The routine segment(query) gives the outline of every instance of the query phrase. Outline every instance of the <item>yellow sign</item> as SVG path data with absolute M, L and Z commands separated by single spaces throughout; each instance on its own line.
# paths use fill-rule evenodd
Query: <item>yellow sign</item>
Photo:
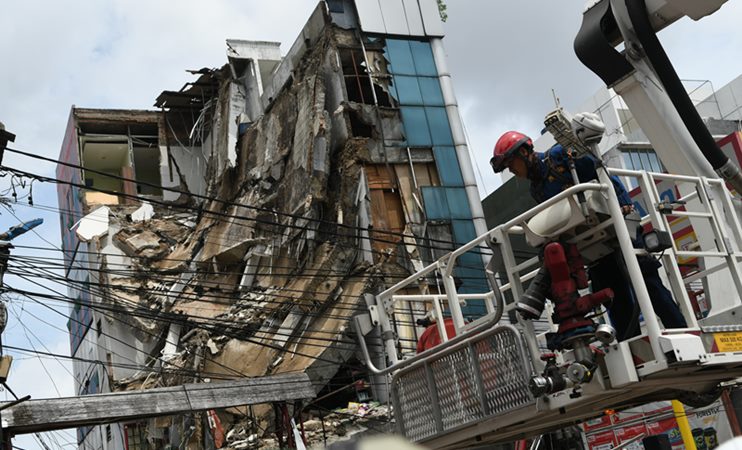
M 723 333 L 714 333 L 714 338 L 718 348 L 718 352 L 733 352 L 742 351 L 742 332 L 727 332 Z

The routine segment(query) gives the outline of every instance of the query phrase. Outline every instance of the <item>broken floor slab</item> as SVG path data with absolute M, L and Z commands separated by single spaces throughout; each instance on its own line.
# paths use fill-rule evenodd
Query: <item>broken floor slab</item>
M 130 257 L 159 258 L 165 255 L 169 249 L 167 244 L 161 241 L 160 237 L 152 231 L 147 230 L 137 233 L 132 232 L 129 230 L 125 229 L 118 232 L 114 237 L 115 244 Z

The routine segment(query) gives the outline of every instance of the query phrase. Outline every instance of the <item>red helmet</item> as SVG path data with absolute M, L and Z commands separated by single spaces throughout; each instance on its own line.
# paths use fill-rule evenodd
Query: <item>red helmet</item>
M 531 138 L 524 134 L 516 131 L 508 131 L 499 138 L 496 144 L 493 152 L 493 156 L 490 162 L 493 169 L 496 173 L 502 172 L 513 157 L 518 155 L 518 149 L 525 148 L 530 153 L 533 149 L 533 144 Z

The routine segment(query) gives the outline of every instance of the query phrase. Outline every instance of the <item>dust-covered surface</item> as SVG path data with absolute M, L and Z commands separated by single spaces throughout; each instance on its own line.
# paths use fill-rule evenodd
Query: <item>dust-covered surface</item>
M 149 350 L 148 369 L 110 378 L 113 390 L 130 390 L 299 371 L 308 373 L 318 393 L 326 392 L 328 384 L 351 359 L 358 366 L 356 342 L 348 319 L 366 308 L 364 294 L 375 294 L 390 283 L 382 274 L 406 277 L 420 257 L 413 238 L 402 243 L 400 236 L 368 231 L 380 221 L 369 204 L 367 164 L 379 162 L 384 133 L 378 129 L 383 120 L 392 130 L 399 117 L 388 111 L 378 114 L 370 106 L 346 100 L 339 44 L 353 46 L 354 35 L 329 25 L 294 65 L 292 76 L 260 118 L 246 125 L 237 142 L 235 164 L 226 164 L 229 85 L 239 82 L 231 77 L 227 67 L 209 73 L 221 82 L 211 114 L 210 142 L 204 196 L 188 198 L 181 193 L 169 194 L 176 202 L 153 201 L 153 213 L 142 213 L 140 201 L 111 205 L 109 232 L 95 241 L 99 251 L 99 283 L 117 317 L 131 326 L 133 335 Z M 309 399 L 300 399 L 292 406 L 263 405 L 148 421 L 147 430 L 150 442 L 188 442 L 187 448 L 271 448 L 278 445 L 276 436 L 286 432 L 286 416 L 298 417 L 310 445 L 319 445 L 371 429 L 389 429 L 390 411 L 385 405 L 364 406 L 361 411 L 329 412 L 320 419 Z M 380 94 L 389 87 L 387 81 L 375 86 Z M 180 166 L 178 174 L 185 181 L 190 176 Z M 183 181 L 177 189 L 189 187 Z

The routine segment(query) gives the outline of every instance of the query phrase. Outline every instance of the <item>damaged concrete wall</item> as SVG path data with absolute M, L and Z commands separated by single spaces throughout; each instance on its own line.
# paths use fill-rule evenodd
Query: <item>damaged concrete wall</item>
M 399 110 L 395 108 L 381 42 L 370 45 L 364 54 L 354 33 L 330 25 L 323 5 L 319 6 L 295 45 L 265 85 L 262 114 L 240 135 L 237 120 L 256 102 L 242 77 L 234 77 L 229 66 L 207 72 L 216 81 L 215 94 L 200 111 L 204 125 L 185 126 L 176 131 L 167 120 L 160 128 L 161 173 L 164 184 L 214 198 L 181 215 L 155 204 L 153 217 L 136 222 L 131 219 L 137 205 L 112 207 L 108 232 L 95 244 L 106 257 L 98 263 L 107 273 L 99 282 L 106 286 L 110 302 L 120 308 L 118 317 L 123 323 L 103 322 L 113 336 L 134 334 L 133 347 L 107 340 L 107 352 L 98 358 L 131 358 L 155 371 L 113 370 L 112 385 L 117 389 L 135 389 L 188 382 L 302 371 L 310 375 L 318 393 L 357 352 L 349 318 L 366 309 L 365 294 L 374 294 L 422 266 L 422 260 L 434 257 L 421 251 L 425 231 L 427 224 L 421 189 L 441 185 L 432 148 L 407 148 Z M 204 442 L 202 415 L 148 426 L 156 437 L 166 428 L 195 449 Z M 244 435 L 253 427 L 251 414 L 264 421 L 272 412 L 263 408 L 253 413 L 234 410 L 218 413 L 227 428 Z M 404 312 L 408 324 L 425 312 L 415 305 Z M 165 192 L 164 199 L 190 205 L 201 203 Z M 373 62 L 373 78 L 357 71 L 365 67 L 365 58 Z M 400 327 L 401 337 L 414 339 L 414 326 Z M 204 136 L 189 141 L 188 130 Z M 358 100 L 353 92 L 370 94 Z M 428 289 L 423 279 L 419 290 Z M 347 70 L 355 71 L 349 82 Z M 196 141 L 200 147 L 184 145 Z

